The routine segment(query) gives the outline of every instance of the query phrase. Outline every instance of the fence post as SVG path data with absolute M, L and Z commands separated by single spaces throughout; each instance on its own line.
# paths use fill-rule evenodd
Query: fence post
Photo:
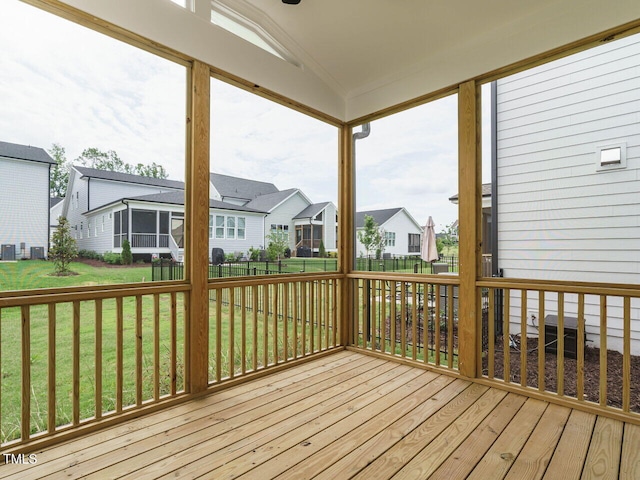
M 278 273 L 282 273 L 282 264 L 281 260 L 278 260 Z

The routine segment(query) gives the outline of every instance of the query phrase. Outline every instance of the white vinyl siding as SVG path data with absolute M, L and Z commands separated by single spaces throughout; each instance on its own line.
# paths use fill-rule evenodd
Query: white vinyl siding
M 42 247 L 46 256 L 49 244 L 49 165 L 44 163 L 0 157 L 0 244 L 15 244 L 16 259 L 30 256 L 31 247 Z M 24 252 L 20 247 L 24 242 Z
M 499 265 L 506 277 L 637 284 L 640 277 L 640 120 L 640 37 L 636 35 L 544 65 L 498 81 L 497 113 L 498 117 L 498 237 Z M 614 169 L 601 169 L 599 151 L 610 145 L 625 145 L 626 164 Z M 598 346 L 599 313 L 595 301 L 586 298 L 587 337 Z M 617 306 L 612 305 L 608 312 L 614 316 L 608 324 L 609 336 L 621 337 L 621 318 L 616 317 Z M 565 313 L 576 317 L 576 299 L 569 296 L 565 300 Z M 633 321 L 634 350 L 640 351 L 640 326 Z M 640 308 L 633 306 L 632 318 L 640 321 Z M 536 310 L 537 298 L 529 298 L 529 309 Z M 554 300 L 550 299 L 549 313 L 554 313 Z M 609 347 L 617 348 L 615 340 L 609 340 Z M 512 306 L 519 307 L 517 295 Z
M 309 203 L 298 191 L 286 200 L 275 208 L 265 217 L 264 224 L 265 236 L 270 233 L 272 224 L 279 225 L 289 225 L 289 248 L 293 251 L 295 247 L 295 240 L 293 218 L 307 207 Z M 261 244 L 265 245 L 269 243 L 267 239 L 263 239 Z

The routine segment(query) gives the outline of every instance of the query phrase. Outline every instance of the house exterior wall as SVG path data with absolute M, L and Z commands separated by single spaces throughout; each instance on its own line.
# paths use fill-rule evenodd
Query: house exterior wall
M 499 266 L 507 277 L 640 284 L 640 37 L 636 35 L 532 69 L 499 81 L 497 85 L 497 138 L 498 236 Z M 609 305 L 608 311 L 613 320 L 608 322 L 609 348 L 621 348 L 622 326 L 621 309 L 616 305 Z M 599 308 L 587 297 L 585 315 L 588 339 L 598 345 Z M 600 167 L 600 148 L 620 146 L 626 157 L 626 166 Z M 632 310 L 633 350 L 640 353 L 640 306 L 634 302 Z M 565 297 L 565 315 L 577 316 L 577 299 Z M 537 298 L 530 298 L 527 312 L 537 312 Z M 547 313 L 555 313 L 556 303 L 550 299 Z M 514 306 L 520 308 L 517 297 Z
M 383 253 L 394 256 L 419 255 L 419 252 L 409 252 L 409 244 L 408 237 L 409 233 L 416 234 L 420 234 L 421 230 L 407 214 L 404 208 L 379 227 L 390 233 L 395 233 L 395 245 L 386 245 Z M 366 250 L 356 235 L 356 252 L 358 256 L 366 256 Z M 369 252 L 372 255 L 376 252 Z M 359 228 L 357 232 L 363 230 Z
M 213 230 L 209 240 L 209 254 L 210 258 L 212 248 L 222 248 L 225 254 L 240 252 L 245 256 L 251 247 L 259 248 L 263 245 L 264 239 L 263 222 L 264 214 L 259 214 L 239 211 L 211 209 L 209 214 L 213 216 Z M 245 218 L 245 239 L 231 238 L 227 238 L 225 228 L 225 238 L 216 238 L 216 216 L 234 217 L 236 218 L 241 217 Z
M 337 237 L 336 228 L 337 224 L 336 219 L 337 210 L 335 205 L 333 203 L 329 203 L 325 208 L 323 212 L 323 217 L 324 227 L 323 238 L 326 251 L 337 251 Z
M 0 157 L 0 244 L 15 244 L 16 259 L 25 257 L 29 259 L 31 247 L 43 247 L 46 256 L 49 244 L 49 165 L 41 162 L 29 161 Z M 21 243 L 25 243 L 25 250 L 21 250 Z
M 276 207 L 264 218 L 264 236 L 260 244 L 266 247 L 269 242 L 266 236 L 270 234 L 272 224 L 279 225 L 289 225 L 289 248 L 293 251 L 295 247 L 295 230 L 293 218 L 303 210 L 310 204 L 298 191 L 296 193 Z

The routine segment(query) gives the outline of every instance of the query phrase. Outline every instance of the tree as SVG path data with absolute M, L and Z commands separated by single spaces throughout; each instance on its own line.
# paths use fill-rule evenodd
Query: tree
M 154 162 L 148 166 L 141 163 L 134 165 L 124 162 L 114 150 L 110 150 L 105 152 L 93 147 L 84 150 L 80 156 L 75 160 L 83 165 L 102 170 L 138 175 L 147 177 L 164 179 L 168 177 L 166 170 L 160 165 Z
M 279 260 L 283 257 L 286 250 L 288 246 L 288 234 L 282 231 L 273 231 L 266 237 L 268 241 L 267 252 L 267 257 L 270 261 Z
M 383 253 L 385 246 L 385 239 L 384 230 L 379 227 L 371 215 L 365 215 L 363 229 L 357 232 L 358 239 L 365 248 L 367 257 L 369 257 L 370 252 L 376 252 L 376 255 Z
M 54 143 L 48 152 L 57 163 L 51 168 L 50 183 L 50 197 L 65 198 L 69 175 L 69 166 L 66 159 L 66 155 L 64 147 L 56 143 Z
M 66 218 L 61 216 L 58 220 L 58 226 L 52 236 L 52 246 L 49 252 L 49 259 L 53 261 L 55 269 L 55 274 L 60 276 L 69 275 L 74 273 L 70 271 L 69 266 L 72 260 L 77 257 L 78 251 L 76 242 L 71 234 L 70 227 Z
M 122 247 L 121 260 L 123 265 L 129 265 L 133 263 L 133 259 L 129 240 L 128 239 L 124 239 L 122 243 Z

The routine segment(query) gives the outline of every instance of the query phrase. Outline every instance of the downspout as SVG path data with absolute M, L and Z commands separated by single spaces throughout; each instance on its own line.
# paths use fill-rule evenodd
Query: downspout
M 357 239 L 355 222 L 356 214 L 356 177 L 355 172 L 352 176 L 352 189 L 354 201 L 353 206 L 352 217 L 354 222 L 353 229 L 354 236 L 352 240 L 353 242 L 353 249 L 352 268 L 356 270 L 356 264 L 357 252 L 356 248 L 357 244 L 356 237 Z M 353 133 L 353 144 L 352 148 L 353 162 L 353 168 L 356 169 L 356 141 L 368 137 L 370 133 L 370 122 L 362 124 L 362 131 Z M 364 295 L 367 300 L 367 312 L 371 312 L 371 304 L 370 280 L 364 280 L 364 286 L 365 290 Z M 365 322 L 363 333 L 367 341 L 371 341 L 370 319 Z
M 356 162 L 356 141 L 366 138 L 370 135 L 371 128 L 370 127 L 370 122 L 362 123 L 362 130 L 359 132 L 355 132 L 352 134 L 353 140 L 353 148 L 352 148 L 354 164 L 354 169 Z M 356 262 L 357 252 L 356 247 L 357 245 L 355 231 L 355 220 L 356 216 L 355 205 L 355 201 L 354 202 L 354 209 L 352 212 L 352 217 L 354 220 L 354 228 L 353 249 L 354 255 L 352 259 L 352 268 L 355 269 L 356 267 Z M 354 173 L 353 177 L 352 192 L 353 192 L 354 201 L 356 197 L 356 177 Z
M 48 215 L 48 221 L 47 225 L 48 225 L 46 234 L 47 236 L 47 251 L 42 253 L 47 255 L 44 257 L 48 259 L 49 250 L 51 247 L 51 216 L 51 169 L 52 165 L 50 164 L 48 165 L 49 173 L 49 191 L 47 197 Z

